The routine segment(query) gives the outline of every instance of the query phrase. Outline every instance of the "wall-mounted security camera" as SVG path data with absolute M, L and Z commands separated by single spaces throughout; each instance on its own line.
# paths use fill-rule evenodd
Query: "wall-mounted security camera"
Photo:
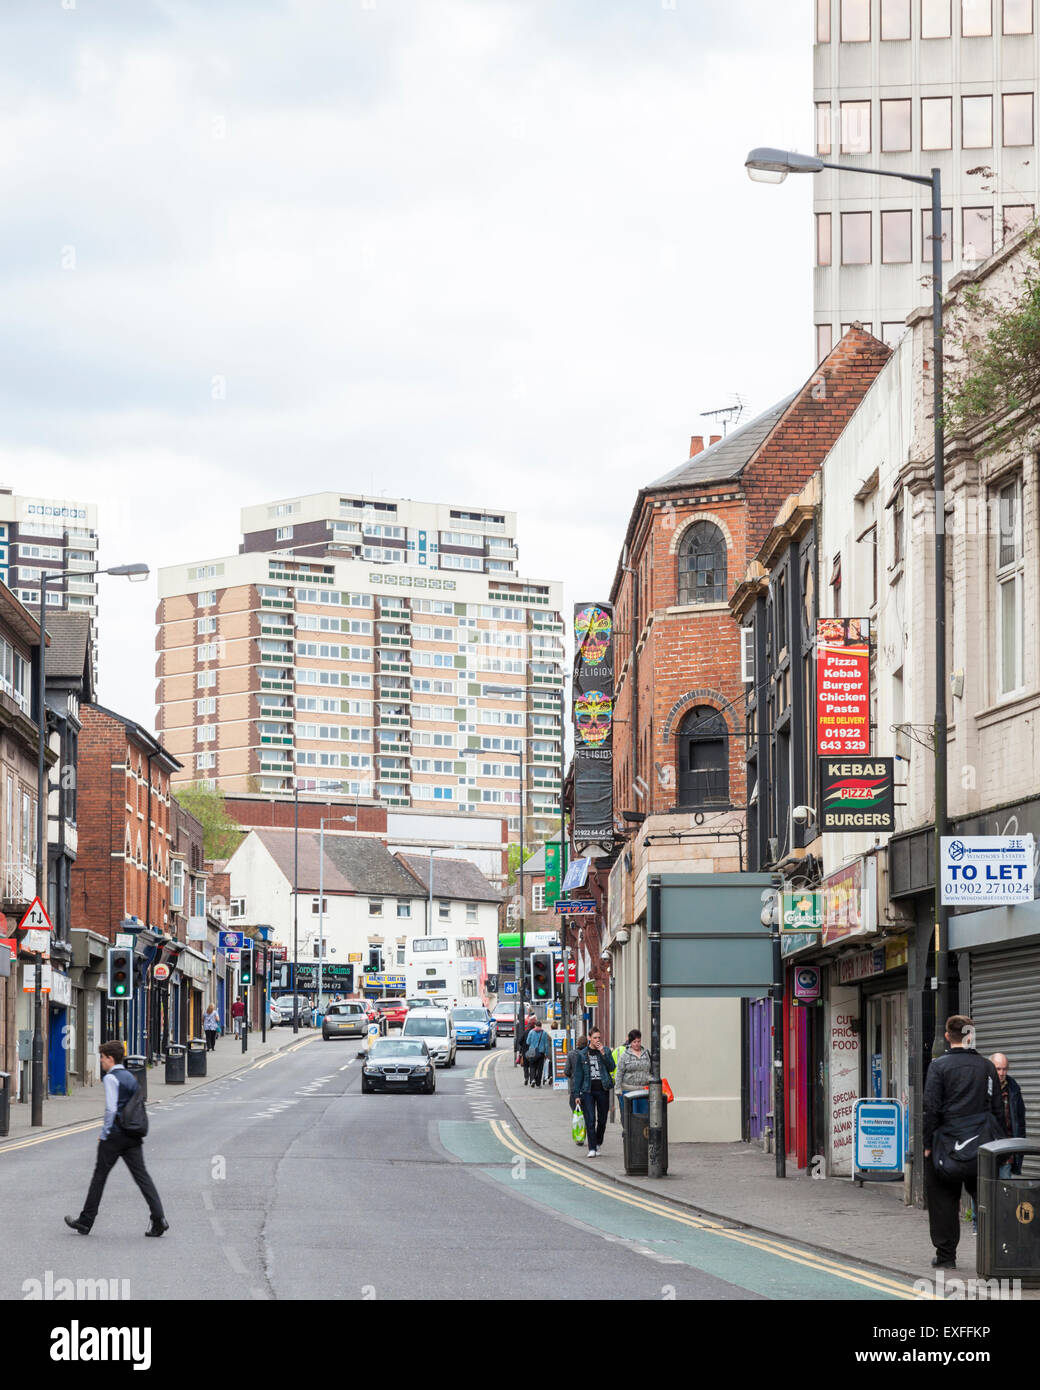
M 798 805 L 793 808 L 791 813 L 793 822 L 799 826 L 803 826 L 811 822 L 816 820 L 816 812 L 814 808 L 806 805 Z

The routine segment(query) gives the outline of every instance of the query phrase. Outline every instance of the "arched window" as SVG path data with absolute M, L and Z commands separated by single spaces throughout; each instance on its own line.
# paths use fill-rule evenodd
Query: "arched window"
M 729 805 L 729 730 L 724 717 L 719 711 L 707 706 L 696 706 L 683 717 L 677 733 L 679 808 L 703 808 Z
M 678 580 L 679 587 L 678 602 L 682 605 L 725 602 L 727 573 L 725 537 L 719 527 L 708 521 L 702 520 L 692 524 L 682 539 L 679 551 Z

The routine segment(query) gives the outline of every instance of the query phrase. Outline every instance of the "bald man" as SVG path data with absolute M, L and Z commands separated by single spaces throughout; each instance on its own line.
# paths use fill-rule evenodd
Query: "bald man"
M 1000 1082 L 1005 1128 L 1009 1138 L 1026 1137 L 1026 1120 L 1024 1100 L 1019 1085 L 1009 1074 L 1009 1061 L 1006 1055 L 998 1052 L 992 1055 L 990 1059 L 996 1069 Z M 1022 1173 L 1022 1154 L 1017 1154 L 1000 1166 L 999 1175 L 1002 1179 Z

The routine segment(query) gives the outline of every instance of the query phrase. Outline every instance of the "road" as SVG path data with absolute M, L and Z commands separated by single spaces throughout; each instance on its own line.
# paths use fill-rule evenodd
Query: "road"
M 494 1053 L 460 1051 L 456 1068 L 438 1070 L 436 1095 L 361 1095 L 357 1044 L 308 1034 L 291 1048 L 153 1109 L 145 1153 L 172 1227 L 161 1240 L 143 1240 L 147 1210 L 122 1163 L 112 1172 L 94 1231 L 82 1238 L 63 1226 L 64 1213 L 77 1214 L 89 1180 L 99 1125 L 35 1136 L 0 1149 L 0 1299 L 20 1299 L 57 1281 L 104 1281 L 112 1296 L 136 1299 L 557 1299 L 585 1295 L 592 1279 L 603 1290 L 624 1290 L 626 1299 L 905 1299 L 909 1283 L 700 1218 L 696 1214 L 618 1186 L 586 1167 L 545 1156 L 519 1132 L 498 1096 L 488 1067 L 512 1061 L 508 1040 Z M 78 1292 L 90 1296 L 95 1283 L 79 1283 Z

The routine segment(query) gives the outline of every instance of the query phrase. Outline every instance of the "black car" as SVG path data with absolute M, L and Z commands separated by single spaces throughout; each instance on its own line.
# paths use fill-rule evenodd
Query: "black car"
M 361 1090 L 365 1095 L 377 1090 L 388 1091 L 421 1091 L 431 1095 L 436 1089 L 435 1065 L 424 1041 L 396 1038 L 376 1039 L 366 1052 L 358 1054 L 363 1061 Z

